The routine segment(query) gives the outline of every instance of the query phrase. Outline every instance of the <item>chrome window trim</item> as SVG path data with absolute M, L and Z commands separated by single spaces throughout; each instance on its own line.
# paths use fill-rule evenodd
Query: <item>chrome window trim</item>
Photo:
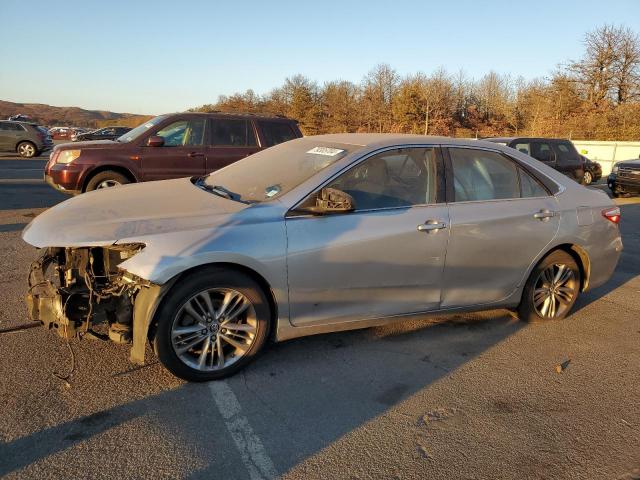
M 329 216 L 327 215 L 289 215 L 294 210 L 313 193 L 321 189 L 333 180 L 341 175 L 351 168 L 365 161 L 375 155 L 400 148 L 442 148 L 441 144 L 405 144 L 401 145 L 387 146 L 370 152 L 362 157 L 354 160 L 332 176 L 306 194 L 285 213 L 285 219 Z M 446 202 L 438 203 L 437 201 L 433 203 L 416 204 L 407 206 L 393 207 L 384 207 L 375 209 L 355 210 L 351 212 L 339 213 L 334 215 L 340 215 L 367 212 L 381 211 L 399 209 L 405 209 L 420 206 L 425 206 L 446 205 Z
M 487 203 L 504 202 L 508 201 L 509 202 L 526 200 L 545 199 L 555 199 L 555 195 L 549 195 L 542 197 L 522 197 L 512 198 L 496 199 L 480 200 L 460 201 L 447 203 L 447 205 L 451 206 L 455 205 L 464 204 Z

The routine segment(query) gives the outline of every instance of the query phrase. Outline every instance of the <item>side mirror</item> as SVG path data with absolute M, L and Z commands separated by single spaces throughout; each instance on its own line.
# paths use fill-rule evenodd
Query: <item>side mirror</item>
M 344 213 L 352 211 L 355 209 L 353 198 L 347 193 L 337 189 L 331 188 L 323 188 L 316 197 L 315 201 L 315 205 L 297 207 L 296 212 L 318 215 L 322 215 L 336 213 Z
M 147 141 L 147 146 L 152 147 L 162 147 L 164 144 L 164 138 L 160 136 L 154 136 L 156 135 L 149 137 Z

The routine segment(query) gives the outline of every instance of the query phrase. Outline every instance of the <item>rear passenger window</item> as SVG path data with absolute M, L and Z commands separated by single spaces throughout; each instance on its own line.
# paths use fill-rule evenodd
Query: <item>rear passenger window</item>
M 531 155 L 530 143 L 518 143 L 513 146 L 514 149 L 518 150 L 518 151 L 527 155 Z
M 454 201 L 472 201 L 516 198 L 520 197 L 518 185 L 518 169 L 514 163 L 497 153 L 481 150 L 458 148 L 449 148 L 453 172 L 454 188 Z
M 555 154 L 550 145 L 551 144 L 539 142 L 532 142 L 531 147 L 531 153 L 530 155 L 534 158 L 543 162 L 551 162 L 555 161 Z
M 211 121 L 211 143 L 215 146 L 234 146 L 238 147 L 255 146 L 256 144 L 255 134 L 251 123 L 245 120 L 231 119 L 215 119 Z
M 522 169 L 519 169 L 521 190 L 521 196 L 524 198 L 548 196 L 548 193 L 536 179 Z
M 265 147 L 269 147 L 278 144 L 297 138 L 296 134 L 290 125 L 284 122 L 271 122 L 261 121 L 259 124 L 266 144 Z
M 0 129 L 2 130 L 11 131 L 24 131 L 24 129 L 21 125 L 13 123 L 7 123 L 9 122 L 5 123 L 1 123 L 0 125 Z

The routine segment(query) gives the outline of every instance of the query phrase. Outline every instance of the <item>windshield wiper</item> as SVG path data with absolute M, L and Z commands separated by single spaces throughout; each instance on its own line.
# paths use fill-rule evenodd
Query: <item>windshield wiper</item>
M 231 191 L 220 185 L 210 185 L 205 183 L 205 179 L 209 176 L 197 176 L 192 178 L 193 183 L 204 190 L 232 201 L 236 201 L 241 203 L 248 204 L 253 203 L 251 202 L 242 200 L 239 195 Z

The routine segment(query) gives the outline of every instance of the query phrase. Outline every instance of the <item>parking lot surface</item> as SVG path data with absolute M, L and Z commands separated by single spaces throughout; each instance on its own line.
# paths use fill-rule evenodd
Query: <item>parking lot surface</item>
M 255 363 L 231 379 L 207 384 L 186 384 L 167 373 L 149 352 L 149 364 L 139 368 L 128 363 L 129 347 L 89 340 L 66 342 L 40 327 L 0 334 L 0 404 L 0 476 L 8 478 L 283 478 L 300 479 L 321 478 L 476 479 L 513 478 L 630 479 L 640 475 L 640 198 L 621 199 L 624 251 L 614 277 L 604 286 L 582 295 L 572 316 L 564 321 L 530 325 L 517 321 L 505 310 L 417 319 L 378 328 L 298 339 L 269 347 Z M 45 208 L 67 198 L 41 182 L 44 159 L 20 160 L 0 157 L 0 285 L 0 330 L 27 323 L 24 298 L 28 268 L 37 251 L 20 240 L 20 230 Z

